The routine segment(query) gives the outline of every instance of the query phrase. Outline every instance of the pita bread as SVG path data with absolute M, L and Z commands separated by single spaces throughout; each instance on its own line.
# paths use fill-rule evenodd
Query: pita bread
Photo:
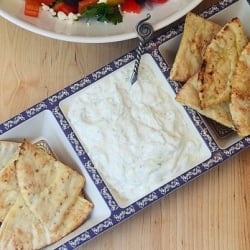
M 93 208 L 93 204 L 84 198 L 81 192 L 85 181 L 84 177 L 58 161 L 42 149 L 25 140 L 22 144 L 2 143 L 6 149 L 1 152 L 14 152 L 14 157 L 9 156 L 8 158 L 13 160 L 6 160 L 7 164 L 0 172 L 3 173 L 0 180 L 0 194 L 5 191 L 13 194 L 8 196 L 16 199 L 9 199 L 11 202 L 8 207 L 4 207 L 4 219 L 0 228 L 0 249 L 39 249 L 57 241 L 72 231 L 83 223 L 89 216 Z M 8 183 L 3 181 L 8 179 Z M 16 148 L 16 150 L 11 149 Z
M 17 158 L 19 153 L 20 147 L 20 143 L 4 141 L 0 141 L 0 222 L 2 222 L 10 208 L 12 207 L 15 202 L 19 192 L 17 183 L 15 167 L 14 162 Z
M 93 204 L 84 198 L 85 197 L 78 196 L 76 201 L 72 207 L 68 209 L 67 215 L 63 221 L 59 226 L 56 231 L 50 232 L 51 237 L 51 242 L 55 242 L 62 238 L 69 233 L 82 224 L 89 216 L 93 208 Z
M 76 202 L 69 211 L 64 221 L 58 228 L 55 232 L 49 231 L 47 227 L 38 220 L 34 215 L 25 202 L 21 195 L 20 195 L 15 203 L 10 210 L 0 229 L 0 249 L 23 249 L 28 250 L 39 249 L 50 244 L 51 244 L 60 239 L 73 230 L 83 222 L 87 218 L 89 214 L 92 209 L 92 204 L 83 198 L 79 196 Z
M 7 165 L 0 173 L 0 221 L 2 222 L 10 208 L 12 207 L 15 202 L 18 195 L 19 195 L 19 191 L 16 176 L 15 166 L 13 162 L 12 164 Z
M 203 109 L 216 104 L 227 101 L 230 101 L 231 83 L 231 79 L 236 67 L 239 56 L 241 52 L 247 43 L 247 37 L 244 31 L 243 27 L 239 18 L 234 18 L 226 24 L 216 35 L 211 42 L 207 47 L 204 56 L 204 58 L 199 75 L 200 83 L 199 90 L 199 94 L 201 101 L 201 108 Z
M 50 243 L 50 237 L 48 232 L 44 226 L 40 222 L 31 212 L 23 199 L 21 195 L 20 195 L 8 213 L 0 229 L 0 249 L 23 249 L 27 250 L 38 249 Z
M 9 163 L 14 161 L 18 156 L 19 152 L 19 148 L 21 144 L 21 143 L 14 142 L 8 141 L 0 141 L 0 171 Z
M 18 159 L 16 161 L 16 174 L 20 191 L 25 201 L 29 208 L 40 221 L 51 231 L 56 230 L 58 226 L 62 223 L 65 218 L 68 209 L 75 203 L 77 198 L 83 187 L 85 181 L 84 177 L 63 164 L 48 154 L 43 150 L 28 142 L 27 140 L 22 143 Z
M 219 25 L 201 17 L 193 13 L 188 13 L 185 20 L 183 35 L 181 41 L 179 48 L 177 52 L 175 60 L 170 73 L 170 79 L 180 81 L 185 81 L 194 74 L 199 71 L 200 67 L 202 63 L 202 57 L 208 44 L 209 44 L 213 37 L 221 28 Z
M 231 100 L 230 109 L 235 126 L 237 131 L 240 136 L 245 136 L 250 135 L 250 44 L 249 42 L 242 52 L 237 65 L 236 71 L 232 79 L 232 85 Z
M 232 128 L 234 127 L 233 124 L 229 108 L 229 104 L 228 102 L 224 102 L 219 104 L 214 105 L 205 109 L 201 109 L 198 88 L 199 82 L 198 77 L 198 73 L 197 73 L 189 79 L 182 87 L 179 91 L 176 96 L 176 100 L 184 105 L 188 106 L 192 108 L 201 114 L 209 118 L 214 120 L 219 123 L 227 127 Z

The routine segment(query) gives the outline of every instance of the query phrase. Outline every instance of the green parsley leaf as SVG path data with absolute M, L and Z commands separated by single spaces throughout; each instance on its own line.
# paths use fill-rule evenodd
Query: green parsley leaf
M 115 25 L 121 22 L 122 22 L 122 16 L 118 7 L 119 6 L 114 6 L 108 5 L 105 3 L 97 3 L 97 4 L 90 6 L 87 7 L 82 15 L 82 17 L 86 18 L 88 20 L 95 18 L 97 21 L 111 23 L 115 24 Z

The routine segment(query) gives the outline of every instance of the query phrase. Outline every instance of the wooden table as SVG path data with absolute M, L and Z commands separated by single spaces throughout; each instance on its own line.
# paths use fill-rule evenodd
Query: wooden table
M 187 250 L 244 250 L 250 249 L 250 151 L 247 149 L 195 180 L 128 220 L 79 248 L 83 250 L 164 250 L 168 249 Z M 137 45 L 137 39 L 109 44 L 81 44 L 59 41 L 43 37 L 24 30 L 0 18 L 0 122 L 4 121 L 84 76 L 132 49 Z M 205 0 L 195 11 L 200 10 L 216 1 Z

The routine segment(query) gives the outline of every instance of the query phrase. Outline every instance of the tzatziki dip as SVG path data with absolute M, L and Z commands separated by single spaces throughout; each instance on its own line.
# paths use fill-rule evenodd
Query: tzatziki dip
M 175 94 L 164 76 L 150 55 L 144 55 L 140 63 L 138 79 L 136 83 L 131 86 L 130 79 L 133 68 L 133 63 L 127 64 L 71 96 L 60 103 L 60 107 L 93 163 L 116 200 L 121 207 L 125 207 L 146 195 L 192 168 L 210 157 L 210 152 L 181 105 L 176 102 L 174 98 Z

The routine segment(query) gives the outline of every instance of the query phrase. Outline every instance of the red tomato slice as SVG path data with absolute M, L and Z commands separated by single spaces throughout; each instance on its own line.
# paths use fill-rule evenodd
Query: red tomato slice
M 91 6 L 97 3 L 99 1 L 97 0 L 80 0 L 78 4 L 78 11 L 79 13 L 83 13 L 85 8 L 89 6 Z
M 121 6 L 121 10 L 124 12 L 136 13 L 140 13 L 141 12 L 141 8 L 142 8 L 140 4 L 139 4 L 134 0 L 125 0 L 123 4 Z
M 25 0 L 25 3 L 24 14 L 28 16 L 34 17 L 38 17 L 39 14 L 40 2 L 36 0 Z
M 42 4 L 42 3 L 46 5 L 50 5 L 52 3 L 56 1 L 54 0 L 39 0 L 41 4 Z
M 57 3 L 54 7 L 54 10 L 57 12 L 61 11 L 65 13 L 67 16 L 70 13 L 77 13 L 78 11 L 78 7 L 76 6 L 71 6 L 67 4 L 63 3 L 65 2 L 59 2 L 61 3 Z

